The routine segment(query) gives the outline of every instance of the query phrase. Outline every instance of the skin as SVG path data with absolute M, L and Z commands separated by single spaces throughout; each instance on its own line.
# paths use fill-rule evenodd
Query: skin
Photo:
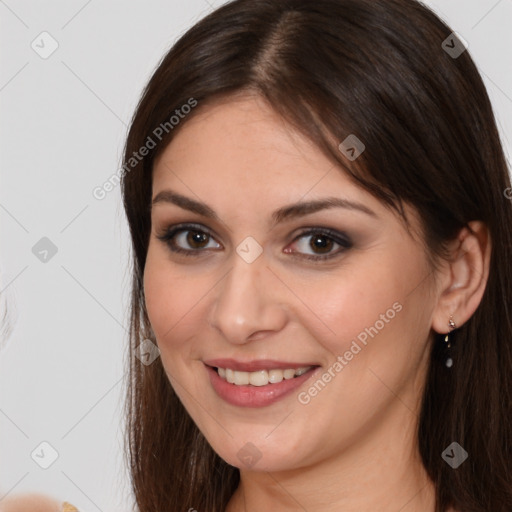
M 182 403 L 214 449 L 226 462 L 240 468 L 241 482 L 226 511 L 275 510 L 417 512 L 434 511 L 434 489 L 420 462 L 415 434 L 433 330 L 447 333 L 450 314 L 459 326 L 471 316 L 480 301 L 487 277 L 490 246 L 483 224 L 473 222 L 474 236 L 464 229 L 451 246 L 453 258 L 435 272 L 429 267 L 422 240 L 407 233 L 401 219 L 353 182 L 303 136 L 292 130 L 258 96 L 243 96 L 206 106 L 184 124 L 154 165 L 153 197 L 166 188 L 209 205 L 222 220 L 208 219 L 167 202 L 156 202 L 152 208 L 152 228 L 144 276 L 145 303 L 166 372 Z M 295 392 L 270 406 L 246 409 L 226 403 L 214 393 L 202 360 L 223 357 L 241 360 L 272 359 L 318 364 L 322 367 L 298 391 L 307 390 L 349 347 L 358 334 L 377 322 L 397 302 L 403 307 L 307 405 L 300 403 Z M 375 216 L 356 210 L 333 208 L 287 220 L 270 229 L 270 213 L 290 203 L 335 196 L 358 202 L 374 212 Z M 183 222 L 195 223 L 212 236 L 201 246 L 183 232 L 173 239 L 180 248 L 203 252 L 198 257 L 176 254 L 158 236 L 171 226 Z M 326 250 L 314 245 L 315 236 L 297 237 L 309 227 L 334 229 L 349 236 L 354 245 L 342 252 L 336 242 Z M 249 235 L 263 248 L 263 253 L 250 265 L 236 253 L 236 247 Z M 255 445 L 262 457 L 254 466 L 244 466 L 236 454 L 249 442 Z M 326 261 L 308 261 L 303 255 L 339 254 Z M 413 209 L 407 209 L 416 233 L 422 233 Z
M 9 496 L 0 501 L 0 512 L 60 512 L 63 506 L 62 502 L 50 496 L 38 493 L 32 493 L 23 495 Z

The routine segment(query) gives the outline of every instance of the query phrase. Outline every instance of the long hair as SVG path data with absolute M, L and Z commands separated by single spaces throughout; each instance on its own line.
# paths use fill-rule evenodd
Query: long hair
M 489 96 L 473 61 L 448 26 L 423 4 L 413 0 L 235 0 L 218 8 L 187 31 L 162 59 L 145 89 L 132 120 L 125 148 L 122 193 L 133 246 L 129 379 L 126 404 L 127 422 L 126 443 L 134 493 L 140 512 L 195 510 L 222 512 L 239 482 L 239 470 L 223 461 L 209 445 L 176 396 L 159 359 L 146 366 L 134 355 L 139 343 L 152 335 L 144 301 L 143 276 L 151 225 L 150 212 L 153 162 L 177 133 L 202 107 L 239 93 L 256 92 L 289 124 L 302 132 L 359 185 L 404 217 L 404 203 L 412 204 L 422 220 L 424 249 L 433 262 L 444 254 L 445 244 L 473 219 L 486 223 L 492 242 L 489 278 L 480 305 L 472 317 L 455 332 L 454 368 L 445 368 L 439 342 L 432 345 L 417 434 L 422 461 L 436 489 L 436 512 L 445 512 L 450 505 L 464 512 L 510 512 L 512 508 L 512 320 L 512 204 L 503 193 L 511 184 Z M 349 165 L 337 145 L 354 133 L 367 149 Z M 440 455 L 455 440 L 470 454 L 468 460 L 455 470 Z

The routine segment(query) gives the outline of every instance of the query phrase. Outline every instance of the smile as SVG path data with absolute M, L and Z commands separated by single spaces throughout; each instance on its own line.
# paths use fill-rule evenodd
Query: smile
M 302 375 L 314 367 L 308 366 L 295 369 L 265 369 L 251 372 L 243 371 L 238 371 L 228 368 L 217 367 L 217 372 L 220 377 L 230 383 L 238 386 L 242 385 L 263 386 L 269 384 L 277 384 L 284 380 L 288 380 Z
M 216 360 L 203 361 L 211 385 L 215 394 L 225 402 L 238 407 L 262 407 L 269 406 L 298 390 L 305 382 L 320 371 L 321 367 L 316 364 L 283 362 L 267 360 L 254 361 L 245 363 L 230 359 L 220 359 Z

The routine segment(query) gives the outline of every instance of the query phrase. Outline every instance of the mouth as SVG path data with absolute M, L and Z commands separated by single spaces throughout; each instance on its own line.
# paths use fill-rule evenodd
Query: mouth
M 213 389 L 220 398 L 232 405 L 240 407 L 263 407 L 272 404 L 296 390 L 314 375 L 321 367 L 317 364 L 282 362 L 266 360 L 255 361 L 244 363 L 229 359 L 221 359 L 213 361 L 203 361 Z

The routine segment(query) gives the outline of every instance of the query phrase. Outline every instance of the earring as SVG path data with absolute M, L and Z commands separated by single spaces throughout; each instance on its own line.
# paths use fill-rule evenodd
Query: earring
M 451 333 L 447 333 L 444 340 L 446 348 L 447 348 L 448 352 L 448 356 L 445 362 L 445 364 L 448 368 L 452 367 L 453 363 L 453 360 L 451 356 L 450 358 L 450 353 L 449 349 L 451 348 L 451 344 L 449 338 L 449 334 Z M 453 319 L 451 314 L 450 317 L 449 322 L 450 332 L 457 327 Z

